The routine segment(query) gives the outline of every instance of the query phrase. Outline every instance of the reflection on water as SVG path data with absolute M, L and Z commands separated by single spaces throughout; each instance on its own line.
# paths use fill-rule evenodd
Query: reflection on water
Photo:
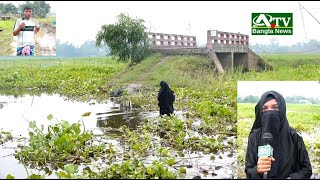
M 123 124 L 132 129 L 135 129 L 143 118 L 140 114 L 141 109 L 140 111 L 139 108 L 141 107 L 137 105 L 133 105 L 130 101 L 125 103 L 121 103 L 118 107 L 114 107 L 110 110 L 106 112 L 96 113 L 97 117 L 97 127 L 103 127 L 120 128 Z
M 100 112 L 96 113 L 97 119 L 97 127 L 106 128 L 114 128 L 118 129 L 119 128 L 123 125 L 125 125 L 131 129 L 136 129 L 145 119 L 149 119 L 159 117 L 159 111 L 151 111 L 145 112 L 141 110 L 141 106 L 134 104 L 130 102 L 125 102 L 112 107 L 105 112 Z M 180 111 L 176 111 L 175 114 L 178 118 L 183 118 L 184 112 Z
M 86 129 L 92 129 L 95 133 L 100 134 L 104 132 L 106 127 L 115 128 L 119 128 L 122 124 L 134 129 L 146 119 L 158 117 L 159 111 L 143 112 L 139 105 L 130 102 L 118 103 L 108 100 L 102 103 L 94 102 L 83 102 L 67 100 L 63 97 L 56 94 L 51 95 L 41 94 L 42 95 L 6 96 L 0 96 L 0 119 L 5 123 L 1 123 L 1 127 L 7 131 L 11 131 L 14 137 L 19 137 L 21 136 L 28 137 L 28 129 L 29 121 L 36 121 L 38 125 L 42 124 L 46 126 L 51 123 L 47 119 L 48 114 L 52 114 L 55 120 L 66 120 L 72 123 L 76 123 L 82 119 L 82 113 L 91 112 L 91 115 L 87 117 L 83 117 L 83 119 Z M 184 112 L 180 111 L 174 112 L 178 118 L 183 118 Z

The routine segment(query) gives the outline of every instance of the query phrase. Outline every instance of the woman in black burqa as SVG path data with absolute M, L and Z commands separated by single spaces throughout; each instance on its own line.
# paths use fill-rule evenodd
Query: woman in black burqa
M 285 101 L 282 95 L 275 91 L 268 91 L 263 94 L 255 107 L 255 121 L 252 127 L 248 140 L 245 163 L 245 172 L 248 178 L 262 178 L 264 172 L 268 172 L 268 178 L 310 178 L 312 174 L 312 169 L 306 148 L 305 147 L 303 139 L 300 134 L 290 127 L 286 115 L 286 106 Z M 273 148 L 273 158 L 269 157 L 258 157 L 258 146 L 262 146 L 262 135 L 267 132 L 271 133 L 273 136 L 273 140 L 271 144 Z M 274 102 L 274 106 L 270 110 L 266 108 L 266 104 L 270 102 Z M 270 168 L 267 170 L 263 168 Z
M 174 110 L 173 105 L 173 101 L 175 101 L 175 98 L 174 91 L 172 91 L 167 83 L 168 82 L 162 81 L 160 83 L 161 89 L 160 89 L 158 94 L 158 98 L 157 98 L 159 102 L 158 105 L 160 108 L 160 115 L 162 115 L 167 114 L 169 117 L 173 112 Z

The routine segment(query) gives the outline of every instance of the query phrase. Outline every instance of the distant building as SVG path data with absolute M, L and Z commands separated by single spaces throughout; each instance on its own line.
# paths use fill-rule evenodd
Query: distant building
M 300 99 L 299 104 L 313 104 L 308 100 L 301 100 Z
M 8 14 L 6 14 L 0 13 L 0 16 L 1 20 L 6 21 L 11 19 L 11 16 Z
M 46 14 L 46 17 L 56 17 L 56 13 L 55 13 L 50 12 Z

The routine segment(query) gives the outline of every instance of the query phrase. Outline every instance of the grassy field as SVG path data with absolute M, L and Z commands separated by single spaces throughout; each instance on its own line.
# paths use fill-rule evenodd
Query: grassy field
M 14 26 L 15 20 L 16 19 L 11 19 L 7 21 L 0 21 L 0 28 L 4 30 L 1 32 L 0 33 L 1 34 L 0 39 L 0 47 L 1 45 L 0 52 L 0 56 L 10 55 L 12 52 L 12 48 L 11 43 L 13 42 L 13 38 L 12 31 Z
M 37 67 L 42 68 L 40 67 L 59 66 L 73 66 L 84 65 L 84 66 L 88 65 L 105 66 L 105 65 L 110 66 L 124 64 L 116 61 L 111 57 L 89 57 L 71 58 L 67 58 L 49 57 L 51 56 L 45 57 L 32 57 L 28 56 L 30 57 L 0 57 L 0 64 L 2 68 L 6 68 L 25 67 Z
M 56 17 L 48 17 L 46 18 L 37 18 L 38 22 L 40 23 L 40 22 L 45 24 L 48 25 L 52 25 L 52 21 L 56 19 Z
M 133 67 L 129 67 L 125 69 L 123 75 L 117 79 L 117 83 L 125 84 L 130 83 L 142 83 L 148 85 L 154 86 L 158 86 L 160 81 L 164 80 L 168 81 L 169 85 L 176 87 L 187 87 L 197 89 L 203 89 L 208 87 L 208 83 L 211 86 L 215 84 L 212 82 L 216 80 L 216 78 L 212 70 L 213 66 L 209 59 L 198 56 L 180 56 L 164 57 L 159 54 L 148 58 L 141 63 Z M 220 84 L 216 84 L 216 86 L 222 85 Z
M 262 57 L 266 62 L 270 64 L 276 69 L 280 69 L 283 67 L 290 67 L 294 68 L 298 67 L 302 65 L 309 64 L 319 65 L 320 63 L 320 54 L 261 54 L 260 57 Z
M 320 105 L 292 104 L 287 104 L 287 118 L 290 126 L 295 129 L 299 132 L 303 132 L 304 141 L 309 154 L 310 160 L 312 160 L 313 171 L 319 173 L 320 171 L 319 167 L 320 167 L 318 155 L 320 151 L 317 146 L 320 142 L 320 132 L 319 134 L 320 126 Z M 254 109 L 255 105 L 254 103 L 237 103 L 237 120 L 237 129 L 238 161 L 238 171 L 241 178 L 245 178 L 244 167 L 245 155 L 247 144 L 248 139 L 247 139 L 254 121 L 255 117 Z M 316 137 L 315 139 L 312 137 Z

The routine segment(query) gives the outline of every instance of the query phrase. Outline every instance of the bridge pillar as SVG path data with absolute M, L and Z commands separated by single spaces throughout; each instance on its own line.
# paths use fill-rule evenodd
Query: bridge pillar
M 232 63 L 231 67 L 233 70 L 234 66 L 234 52 L 231 51 L 231 63 Z
M 216 52 L 216 54 L 218 58 L 219 59 L 222 66 L 224 70 L 232 69 L 233 67 L 233 62 L 232 53 L 228 52 L 222 52 L 224 53 L 218 52 L 220 53 Z
M 241 67 L 241 66 L 245 69 L 243 70 L 248 70 L 248 67 L 249 57 L 248 53 L 235 53 L 234 56 L 234 63 L 235 67 Z

